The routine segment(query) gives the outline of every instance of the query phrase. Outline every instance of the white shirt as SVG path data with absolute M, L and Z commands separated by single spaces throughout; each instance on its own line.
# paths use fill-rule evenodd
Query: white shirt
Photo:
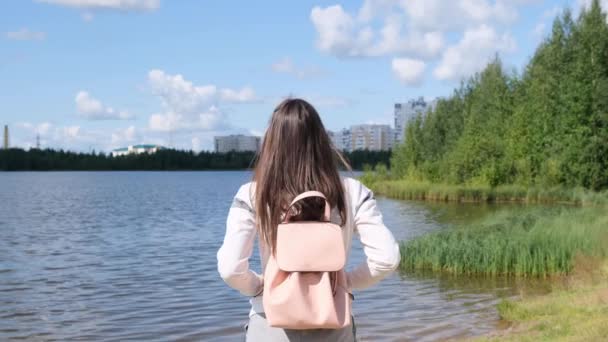
M 345 192 L 347 219 L 342 230 L 347 254 L 350 250 L 353 233 L 357 232 L 367 259 L 350 271 L 346 273 L 349 290 L 359 290 L 367 288 L 376 283 L 393 271 L 398 266 L 400 259 L 399 247 L 392 234 L 383 223 L 382 216 L 376 206 L 376 202 L 372 191 L 353 178 L 345 177 L 343 181 Z M 263 312 L 262 299 L 263 277 L 249 268 L 249 263 L 257 233 L 253 201 L 254 183 L 250 182 L 241 186 L 235 196 L 227 218 L 225 238 L 221 247 L 217 253 L 218 270 L 223 280 L 230 286 L 244 295 L 253 297 L 250 301 L 252 305 L 250 315 Z M 269 256 L 268 250 L 259 238 L 258 242 L 262 264 L 264 269 Z M 332 221 L 340 222 L 337 210 L 332 208 Z

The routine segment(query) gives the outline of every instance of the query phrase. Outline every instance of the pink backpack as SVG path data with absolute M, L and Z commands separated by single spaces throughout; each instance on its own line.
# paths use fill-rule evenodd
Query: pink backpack
M 342 228 L 338 225 L 330 222 L 330 205 L 323 193 L 316 191 L 307 191 L 294 198 L 286 212 L 283 222 L 278 225 L 275 254 L 270 256 L 265 269 L 264 278 L 263 301 L 264 310 L 270 326 L 293 329 L 315 329 L 319 328 L 336 329 L 350 325 L 351 317 L 351 298 L 348 291 L 345 272 L 346 254 L 342 233 Z M 323 221 L 310 221 L 290 222 L 290 209 L 296 202 L 309 197 L 320 197 L 325 199 L 325 208 Z

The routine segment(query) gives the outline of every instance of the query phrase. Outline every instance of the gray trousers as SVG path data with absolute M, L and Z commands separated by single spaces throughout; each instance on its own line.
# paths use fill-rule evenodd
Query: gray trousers
M 340 342 L 347 341 L 349 342 L 356 341 L 356 328 L 354 318 L 351 316 L 351 325 L 341 329 L 325 329 L 303 330 L 298 330 L 277 328 L 269 326 L 264 314 L 255 314 L 249 320 L 248 324 L 245 325 L 246 337 L 246 342 L 260 342 L 264 341 L 273 342 L 297 342 L 320 341 L 332 341 Z

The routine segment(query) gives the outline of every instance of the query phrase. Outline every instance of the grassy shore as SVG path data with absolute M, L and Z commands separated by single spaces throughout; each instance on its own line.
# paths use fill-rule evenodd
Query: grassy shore
M 369 175 L 365 175 L 360 179 L 377 194 L 397 199 L 437 201 L 470 202 L 509 202 L 534 204 L 535 203 L 548 203 L 580 205 L 601 205 L 608 204 L 608 191 L 600 192 L 593 192 L 580 188 L 550 187 L 552 188 L 529 187 L 514 185 L 505 185 L 494 187 L 483 185 L 460 185 L 438 184 L 428 182 L 401 180 L 380 180 Z
M 517 300 L 505 300 L 498 305 L 498 310 L 502 319 L 509 323 L 510 328 L 476 339 L 477 341 L 608 341 L 608 262 L 602 262 L 597 259 L 584 259 L 575 268 L 575 273 L 566 278 L 567 282 L 556 284 L 555 290 L 546 295 L 540 296 L 524 297 Z

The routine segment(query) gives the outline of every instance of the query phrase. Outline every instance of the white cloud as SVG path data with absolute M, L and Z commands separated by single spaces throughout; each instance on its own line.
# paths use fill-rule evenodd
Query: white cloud
M 186 131 L 200 131 L 221 130 L 226 129 L 230 126 L 227 121 L 226 115 L 215 106 L 210 106 L 212 107 L 198 113 L 178 113 L 171 111 L 151 115 L 149 119 L 149 129 L 153 131 L 163 132 Z
M 199 127 L 203 130 L 210 130 L 214 129 L 223 128 L 223 126 L 227 126 L 227 122 L 225 120 L 225 115 L 217 107 L 213 106 L 208 109 L 208 110 L 203 112 L 199 114 L 198 119 Z
M 346 13 L 340 5 L 335 5 L 324 8 L 314 7 L 311 12 L 310 18 L 317 32 L 317 48 L 323 52 L 335 55 L 339 57 L 348 57 L 381 56 L 389 54 L 409 54 L 418 56 L 431 57 L 436 55 L 443 45 L 443 36 L 441 32 L 435 31 L 422 31 L 410 29 L 404 30 L 404 19 L 402 15 L 394 14 L 386 16 L 383 26 L 377 31 L 364 20 L 356 20 L 350 14 Z M 367 20 L 375 11 L 364 7 L 360 12 L 359 16 Z
M 154 94 L 160 97 L 162 102 L 165 107 L 170 108 L 179 112 L 187 112 L 196 110 L 203 106 L 208 104 L 214 101 L 217 94 L 217 87 L 213 85 L 199 86 L 194 86 L 192 82 L 185 80 L 182 75 L 170 75 L 161 70 L 154 69 L 148 73 L 148 80 Z
M 139 139 L 139 135 L 137 130 L 134 126 L 130 126 L 124 129 L 118 129 L 114 131 L 111 135 L 111 143 L 114 147 L 128 145 L 135 142 Z
M 502 52 L 507 53 L 512 52 L 516 49 L 516 45 L 515 41 L 511 35 L 507 33 L 500 35 L 490 26 L 483 24 L 476 28 L 466 30 L 462 39 L 457 43 L 447 48 L 444 52 L 438 65 L 434 70 L 434 76 L 441 80 L 457 80 L 470 75 L 480 70 L 496 52 Z
M 6 32 L 6 38 L 13 40 L 30 41 L 40 41 L 46 39 L 46 33 L 41 31 L 33 31 L 26 28 L 22 28 L 21 30 L 15 31 Z
M 324 7 L 316 6 L 311 10 L 310 19 L 317 33 L 316 46 L 321 51 L 339 57 L 366 57 L 383 56 L 416 58 L 428 61 L 438 56 L 444 48 L 444 36 L 448 33 L 459 33 L 484 24 L 493 27 L 500 27 L 515 22 L 519 16 L 519 7 L 540 1 L 538 0 L 456 0 L 452 1 L 438 0 L 365 0 L 356 13 L 352 14 L 339 5 Z
M 394 54 L 406 54 L 424 57 L 432 57 L 437 55 L 444 45 L 443 34 L 438 31 L 423 32 L 414 30 L 411 30 L 406 33 L 402 33 L 403 29 L 403 21 L 401 17 L 397 16 L 390 16 L 385 19 L 385 23 L 380 32 L 380 40 L 367 48 L 367 54 L 371 56 L 378 56 Z
M 39 123 L 21 122 L 14 125 L 11 129 L 13 140 L 13 146 L 19 146 L 25 148 L 30 148 L 36 146 L 36 136 L 39 135 L 42 148 L 65 149 L 79 151 L 89 151 L 93 149 L 100 151 L 108 151 L 118 147 L 122 147 L 139 143 L 147 143 L 168 146 L 168 141 L 172 142 L 171 146 L 174 146 L 173 141 L 181 148 L 190 149 L 190 137 L 186 141 L 181 137 L 175 136 L 173 140 L 164 132 L 155 132 L 144 128 L 140 128 L 133 125 L 122 128 L 116 128 L 109 131 L 107 128 L 99 129 L 89 129 L 85 127 L 77 125 L 59 125 L 46 122 Z M 211 135 L 209 138 L 212 143 L 212 132 L 206 132 Z
M 135 117 L 128 112 L 120 110 L 116 110 L 111 107 L 107 107 L 100 101 L 94 98 L 86 91 L 79 91 L 75 97 L 76 108 L 79 115 L 90 120 L 119 120 L 132 119 Z
M 160 6 L 160 0 L 35 0 L 38 2 L 69 7 L 92 10 L 112 10 L 135 11 L 149 11 L 158 9 Z
M 318 35 L 317 45 L 320 50 L 326 52 L 330 52 L 337 55 L 357 55 L 358 45 L 365 45 L 366 40 L 370 40 L 364 36 L 369 36 L 368 34 L 362 35 L 360 34 L 358 39 L 355 35 L 355 23 L 352 17 L 342 9 L 341 5 L 335 5 L 324 8 L 316 6 L 312 9 L 310 17 L 317 31 Z
M 148 81 L 153 93 L 159 97 L 164 108 L 164 112 L 154 114 L 150 116 L 148 124 L 150 130 L 163 132 L 182 131 L 205 131 L 225 129 L 229 126 L 226 115 L 218 106 L 227 103 L 249 103 L 259 101 L 253 89 L 247 86 L 240 89 L 220 88 L 214 85 L 206 85 L 198 86 L 187 80 L 180 74 L 172 75 L 155 68 L 148 73 Z
M 414 59 L 404 58 L 394 58 L 392 61 L 392 68 L 393 72 L 402 83 L 409 85 L 417 85 L 421 83 L 423 78 L 426 65 L 424 61 Z
M 513 1 L 499 0 L 492 2 L 485 0 L 458 0 L 454 1 L 434 0 L 405 0 L 400 2 L 400 6 L 405 10 L 412 25 L 418 29 L 429 30 L 455 30 L 464 28 L 472 24 L 487 23 L 510 23 L 517 19 L 518 15 L 516 7 L 517 3 L 513 3 Z
M 166 113 L 160 113 L 151 115 L 149 119 L 149 128 L 154 131 L 164 131 L 168 132 L 179 128 L 178 125 L 182 120 L 182 116 L 173 112 L 168 112 Z
M 362 5 L 358 12 L 358 19 L 363 22 L 367 22 L 371 21 L 375 17 L 384 14 L 390 13 L 392 8 L 398 3 L 398 1 L 392 0 L 365 0 Z
M 253 102 L 257 101 L 257 99 L 254 90 L 250 87 L 245 87 L 239 90 L 227 89 L 220 89 L 219 94 L 220 100 L 225 102 L 242 103 Z
M 235 103 L 245 103 L 258 101 L 254 91 L 251 87 L 245 87 L 239 90 L 225 88 L 220 90 L 214 85 L 209 85 L 197 86 L 187 80 L 180 74 L 174 75 L 168 74 L 161 70 L 155 69 L 148 72 L 148 80 L 153 92 L 161 98 L 163 105 L 178 112 L 187 112 L 199 110 L 204 107 L 220 102 Z
M 42 148 L 56 148 L 86 150 L 93 146 L 98 146 L 105 140 L 102 134 L 96 132 L 83 130 L 79 125 L 55 125 L 48 122 L 36 123 L 22 122 L 16 124 L 15 136 L 16 146 L 20 146 L 26 148 L 35 147 L 37 136 L 39 136 Z
M 277 73 L 289 74 L 299 79 L 303 79 L 315 77 L 323 75 L 324 73 L 321 69 L 315 66 L 303 67 L 298 67 L 293 63 L 292 59 L 288 57 L 284 57 L 284 58 L 272 64 L 271 67 L 272 70 Z

